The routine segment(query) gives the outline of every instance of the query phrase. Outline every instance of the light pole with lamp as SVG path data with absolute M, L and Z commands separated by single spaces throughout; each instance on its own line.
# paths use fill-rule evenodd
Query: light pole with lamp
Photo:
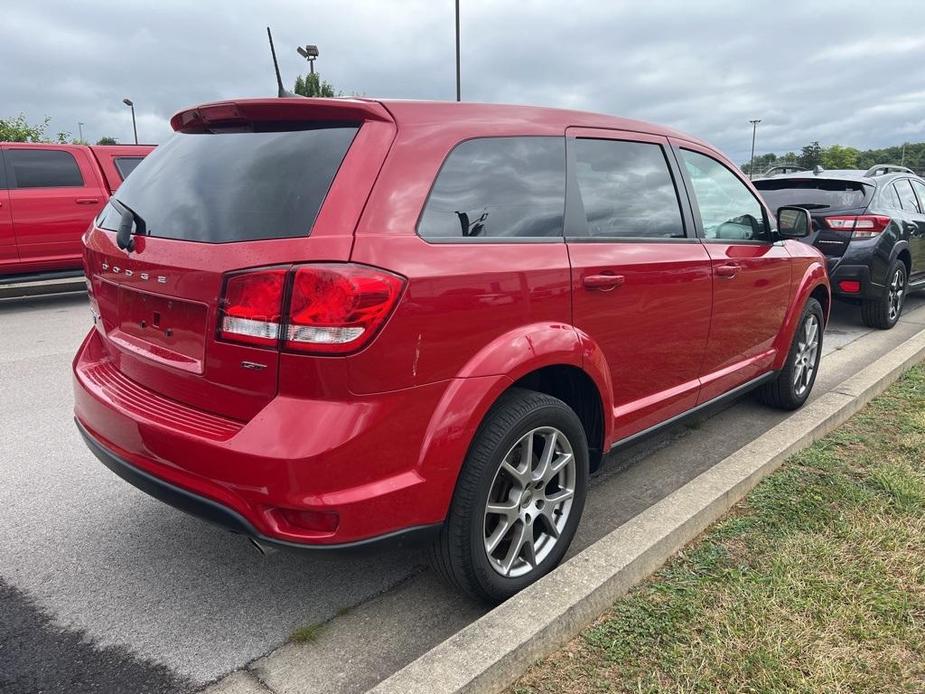
M 761 122 L 760 118 L 748 121 L 753 125 L 753 134 L 751 152 L 750 166 L 749 175 L 749 179 L 752 180 L 754 171 L 755 143 L 756 141 L 756 135 L 757 125 Z
M 134 104 L 132 100 L 127 98 L 123 98 L 123 103 L 131 108 L 132 118 L 134 137 L 134 141 L 137 146 L 138 143 L 138 139 L 136 121 L 135 115 Z
M 304 58 L 308 60 L 310 67 L 310 74 L 314 76 L 314 62 L 319 55 L 319 51 L 316 45 L 307 44 L 303 47 L 298 47 L 297 52 Z

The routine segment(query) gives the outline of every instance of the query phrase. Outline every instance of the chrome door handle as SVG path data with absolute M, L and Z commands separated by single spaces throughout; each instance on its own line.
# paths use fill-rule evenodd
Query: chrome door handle
M 80 205 L 86 205 L 95 204 L 99 202 L 99 198 L 77 198 L 75 202 Z
M 730 279 L 735 277 L 740 267 L 738 264 L 732 263 L 727 263 L 729 264 L 720 265 L 715 268 L 715 272 L 717 277 Z
M 624 284 L 625 278 L 623 275 L 604 274 L 586 275 L 582 281 L 585 288 L 592 289 L 599 289 L 604 291 L 608 291 Z

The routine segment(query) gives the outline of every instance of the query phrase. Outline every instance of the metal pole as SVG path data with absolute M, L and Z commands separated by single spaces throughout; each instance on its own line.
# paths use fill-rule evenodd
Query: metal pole
M 755 150 L 756 136 L 757 124 L 761 122 L 760 119 L 757 119 L 748 121 L 753 125 L 753 134 L 751 152 L 750 164 L 749 179 L 752 180 L 754 171 L 754 164 Z
M 455 29 L 456 51 L 456 100 L 457 102 L 461 101 L 460 51 L 460 25 L 459 0 L 455 0 Z
M 137 146 L 138 143 L 138 139 L 136 122 L 134 106 L 132 103 L 131 107 L 133 126 L 134 137 L 134 141 Z
M 314 59 L 309 59 L 310 69 L 310 74 L 313 75 L 314 75 Z
M 906 143 L 904 142 L 902 146 L 902 152 L 901 165 L 905 166 L 904 165 L 905 159 Z
M 82 122 L 78 122 L 79 134 L 79 138 L 82 143 L 84 139 L 83 136 L 82 127 L 84 123 Z

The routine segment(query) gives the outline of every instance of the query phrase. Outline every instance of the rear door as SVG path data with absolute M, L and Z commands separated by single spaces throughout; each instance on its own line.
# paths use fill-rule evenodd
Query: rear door
M 235 274 L 272 266 L 288 270 L 293 264 L 315 260 L 343 261 L 349 258 L 354 226 L 395 131 L 391 123 L 365 122 L 349 109 L 337 122 L 308 120 L 313 114 L 311 103 L 279 104 L 295 112 L 281 124 L 274 104 L 249 106 L 247 113 L 222 106 L 200 108 L 191 117 L 206 119 L 212 107 L 223 119 L 230 111 L 238 117 L 232 127 L 211 127 L 195 121 L 188 132 L 179 132 L 143 160 L 105 208 L 87 242 L 86 260 L 100 317 L 98 321 L 112 366 L 137 384 L 194 407 L 244 421 L 253 416 L 276 395 L 281 358 L 275 343 L 261 346 L 220 339 L 217 333 L 225 286 Z M 122 219 L 120 203 L 143 219 L 146 235 L 133 235 L 134 251 L 119 250 L 115 234 Z M 322 387 L 309 377 L 307 357 L 288 357 L 300 361 L 298 376 L 309 387 Z
M 689 210 L 678 194 L 680 178 L 667 138 L 620 131 L 574 128 L 567 130 L 571 189 L 567 237 L 572 272 L 574 324 L 603 350 L 612 378 L 616 438 L 624 438 L 695 406 L 700 386 L 698 378 L 707 342 L 710 319 L 712 285 L 709 255 L 695 234 Z
M 909 234 L 909 242 L 912 265 L 911 276 L 919 280 L 925 271 L 925 186 L 919 180 L 903 179 L 895 183 L 902 203 L 905 219 L 904 223 Z
M 15 266 L 18 262 L 18 256 L 12 222 L 9 193 L 7 188 L 3 154 L 0 149 L 0 273 L 7 271 L 14 272 Z
M 766 372 L 774 359 L 773 344 L 782 327 L 791 296 L 791 262 L 789 254 L 782 242 L 772 242 L 769 219 L 764 206 L 742 177 L 708 150 L 689 143 L 678 143 L 677 152 L 690 193 L 695 219 L 711 261 L 713 273 L 713 312 L 708 343 L 702 369 L 701 403 L 712 399 Z
M 80 266 L 81 236 L 104 204 L 106 196 L 96 166 L 85 149 L 77 148 L 43 146 L 39 148 L 26 144 L 10 144 L 4 146 L 13 223 L 20 259 L 23 263 L 40 263 L 52 266 L 57 265 Z

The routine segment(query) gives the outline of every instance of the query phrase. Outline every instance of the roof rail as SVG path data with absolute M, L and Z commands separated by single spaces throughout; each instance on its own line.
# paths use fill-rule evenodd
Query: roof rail
M 905 166 L 886 164 L 879 164 L 873 166 L 865 172 L 864 177 L 871 177 L 883 175 L 891 173 L 905 173 L 914 174 L 913 170 Z

